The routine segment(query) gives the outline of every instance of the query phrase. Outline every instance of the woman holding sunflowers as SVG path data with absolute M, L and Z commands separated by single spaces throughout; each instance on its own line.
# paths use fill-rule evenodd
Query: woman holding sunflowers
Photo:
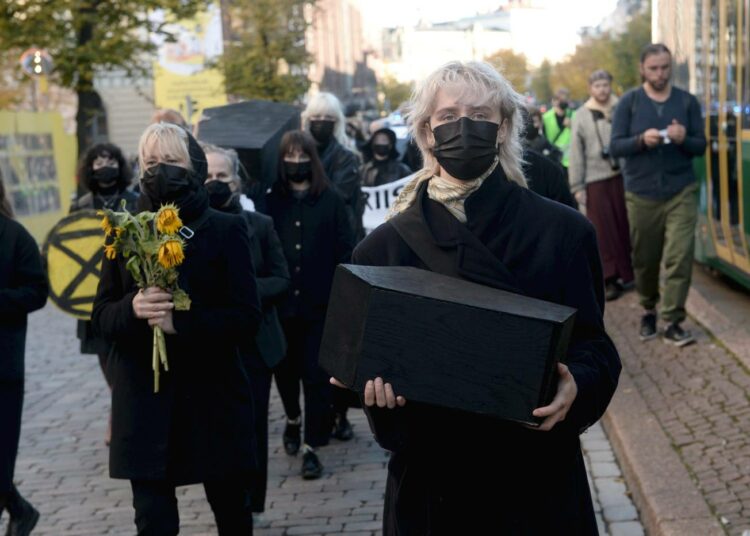
M 162 244 L 157 261 L 166 269 L 177 266 L 177 286 L 190 297 L 189 311 L 174 307 L 178 295 L 153 286 L 141 290 L 125 265 L 127 260 L 113 248 L 108 248 L 92 317 L 95 329 L 116 347 L 110 366 L 113 384 L 110 477 L 131 480 L 137 535 L 177 535 L 180 527 L 174 487 L 203 482 L 221 536 L 252 534 L 252 519 L 245 489 L 248 472 L 254 469 L 253 440 L 253 412 L 250 387 L 238 350 L 242 341 L 256 330 L 261 316 L 246 224 L 242 218 L 212 210 L 203 184 L 207 173 L 206 157 L 196 140 L 180 127 L 164 123 L 148 126 L 139 143 L 141 178 L 141 209 L 156 211 L 170 202 L 180 213 L 161 209 L 154 222 L 160 233 L 179 234 L 182 239 Z M 155 393 L 152 353 L 155 331 L 161 331 L 169 358 L 169 370 L 162 373 Z M 117 239 L 118 228 L 109 231 L 110 245 Z

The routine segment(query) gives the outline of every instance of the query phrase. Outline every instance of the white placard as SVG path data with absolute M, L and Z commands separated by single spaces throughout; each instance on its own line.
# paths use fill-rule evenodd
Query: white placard
M 384 185 L 372 187 L 362 187 L 361 190 L 365 197 L 365 208 L 363 216 L 363 225 L 366 233 L 370 232 L 383 223 L 390 208 L 397 198 L 402 188 L 410 181 L 414 178 L 413 174 L 399 180 Z

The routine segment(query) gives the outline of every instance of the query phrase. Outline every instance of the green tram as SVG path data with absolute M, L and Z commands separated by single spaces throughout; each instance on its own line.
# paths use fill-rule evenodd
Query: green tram
M 674 83 L 696 95 L 702 105 L 708 144 L 704 157 L 695 160 L 696 172 L 701 182 L 699 222 L 696 231 L 696 260 L 718 270 L 750 289 L 750 130 L 750 0 L 652 0 L 652 35 L 654 42 L 663 42 L 672 50 L 674 58 L 673 77 Z

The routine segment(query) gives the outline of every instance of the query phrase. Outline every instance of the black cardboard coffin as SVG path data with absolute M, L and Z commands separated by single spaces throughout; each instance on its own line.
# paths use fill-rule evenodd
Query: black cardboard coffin
M 565 357 L 576 309 L 499 290 L 458 279 L 410 267 L 379 267 L 340 265 L 336 270 L 319 359 L 322 368 L 360 394 L 367 380 L 380 377 L 393 385 L 394 391 L 407 399 L 532 424 L 540 422 L 532 414 L 533 409 L 550 403 L 556 388 L 556 364 Z

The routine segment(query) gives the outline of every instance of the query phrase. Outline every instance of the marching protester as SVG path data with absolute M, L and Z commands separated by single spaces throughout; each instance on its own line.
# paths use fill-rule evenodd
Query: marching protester
M 301 131 L 290 131 L 282 137 L 279 152 L 279 177 L 267 199 L 267 206 L 280 238 L 291 275 L 291 287 L 286 301 L 280 311 L 287 342 L 287 354 L 275 371 L 275 377 L 287 419 L 282 441 L 287 455 L 296 455 L 300 448 L 301 436 L 300 380 L 304 388 L 304 433 L 302 475 L 306 479 L 320 478 L 323 467 L 314 449 L 328 444 L 332 427 L 332 394 L 326 374 L 318 365 L 318 356 L 330 291 L 336 265 L 349 261 L 353 245 L 353 235 L 345 204 L 330 185 L 317 154 L 315 142 L 309 134 Z
M 388 128 L 381 128 L 374 133 L 362 150 L 367 162 L 361 167 L 362 186 L 370 187 L 383 185 L 398 180 L 411 174 L 412 170 L 405 164 L 399 160 L 399 154 L 396 148 L 396 135 L 394 131 Z
M 187 292 L 191 301 L 189 310 L 175 310 L 171 294 L 157 287 L 138 289 L 121 256 L 103 261 L 102 274 L 93 310 L 93 328 L 116 346 L 108 364 L 112 375 L 112 438 L 110 452 L 110 477 L 131 480 L 137 534 L 167 536 L 179 533 L 179 518 L 174 487 L 202 482 L 221 536 L 252 534 L 252 520 L 246 488 L 249 471 L 255 468 L 253 411 L 251 387 L 238 350 L 254 333 L 262 317 L 254 274 L 247 225 L 244 218 L 211 210 L 204 183 L 207 177 L 207 158 L 195 139 L 182 128 L 168 123 L 150 124 L 141 137 L 138 150 L 142 173 L 140 207 L 154 211 L 167 202 L 176 204 L 184 227 L 179 230 L 187 243 L 182 264 L 178 268 L 180 288 Z M 170 357 L 168 372 L 163 373 L 159 391 L 155 392 L 151 357 L 155 325 L 162 329 Z
M 586 208 L 586 214 L 596 228 L 605 284 L 606 300 L 618 299 L 626 286 L 631 286 L 634 278 L 630 255 L 631 250 L 623 180 L 618 161 L 610 153 L 611 122 L 617 99 L 611 92 L 612 76 L 606 70 L 596 70 L 589 77 L 589 98 L 573 119 L 569 169 L 570 187 L 579 203 Z
M 437 271 L 578 309 L 566 358 L 558 367 L 557 393 L 551 404 L 533 411 L 543 422 L 536 430 L 515 423 L 405 400 L 387 378 L 374 378 L 367 382 L 362 398 L 378 444 L 392 452 L 388 466 L 383 527 L 383 534 L 598 534 L 578 435 L 602 416 L 618 382 L 620 359 L 604 328 L 602 275 L 594 228 L 580 213 L 529 192 L 521 170 L 522 98 L 492 66 L 482 62 L 451 62 L 436 70 L 419 86 L 410 104 L 410 126 L 426 165 L 402 191 L 393 209 L 393 217 L 368 235 L 357 247 L 352 258 L 355 265 L 410 266 Z
M 660 299 L 660 264 L 666 265 L 660 316 L 667 323 L 663 340 L 682 347 L 694 341 L 692 334 L 679 325 L 686 319 L 685 303 L 691 283 L 698 204 L 698 186 L 691 159 L 704 153 L 706 142 L 700 104 L 694 96 L 670 84 L 672 61 L 671 51 L 662 44 L 650 44 L 644 48 L 639 62 L 643 84 L 622 96 L 614 114 L 610 151 L 613 157 L 623 157 L 626 204 L 633 250 L 632 254 L 636 288 L 644 311 L 641 319 L 640 336 L 643 341 L 657 337 L 657 305 Z
M 103 143 L 94 146 L 85 153 L 79 164 L 77 176 L 80 182 L 88 191 L 71 204 L 70 213 L 86 209 L 100 210 L 104 208 L 121 211 L 122 202 L 125 201 L 125 209 L 131 212 L 136 212 L 138 195 L 128 189 L 132 178 L 131 170 L 120 148 L 110 143 Z M 113 348 L 102 338 L 94 335 L 91 320 L 77 320 L 77 335 L 81 342 L 80 350 L 82 354 L 96 354 L 104 376 L 110 388 L 112 383 L 107 370 L 107 359 Z M 110 416 L 104 443 L 109 444 L 111 436 L 111 416 Z
M 534 106 L 528 106 L 527 109 L 526 129 L 524 135 L 526 145 L 532 150 L 540 154 L 558 164 L 561 164 L 562 158 L 562 151 L 554 145 L 545 137 L 543 123 L 542 114 L 539 108 Z
M 303 130 L 307 130 L 315 140 L 318 155 L 329 183 L 344 200 L 350 225 L 355 241 L 359 241 L 364 235 L 364 231 L 362 219 L 364 211 L 364 201 L 361 189 L 360 162 L 359 157 L 351 150 L 352 144 L 345 131 L 346 123 L 340 101 L 331 93 L 321 92 L 311 98 L 306 108 L 301 115 Z M 348 407 L 353 404 L 347 392 L 336 392 L 332 395 L 335 414 L 333 434 L 337 439 L 346 441 L 353 437 L 353 431 L 347 417 Z
M 25 369 L 25 349 L 28 313 L 44 307 L 48 293 L 47 281 L 38 247 L 34 239 L 21 224 L 14 220 L 12 207 L 6 195 L 2 175 L 0 175 L 0 518 L 5 510 L 10 517 L 6 534 L 14 536 L 28 536 L 39 519 L 39 512 L 21 496 L 13 481 L 20 437 L 24 391 Z
M 567 172 L 569 162 L 569 152 L 571 140 L 571 130 L 572 120 L 576 113 L 570 108 L 569 93 L 568 89 L 560 88 L 556 92 L 552 100 L 552 108 L 545 112 L 542 116 L 544 134 L 549 142 L 560 150 L 562 154 L 561 163 Z
M 264 513 L 268 470 L 268 419 L 272 370 L 286 354 L 286 344 L 279 320 L 276 306 L 285 295 L 290 283 L 289 271 L 281 244 L 270 217 L 259 213 L 243 210 L 239 200 L 240 192 L 239 161 L 235 150 L 221 148 L 214 145 L 201 144 L 207 158 L 208 167 L 205 185 L 208 192 L 211 207 L 222 212 L 241 215 L 246 221 L 249 233 L 252 260 L 263 314 L 257 335 L 249 338 L 241 349 L 250 382 L 254 406 L 257 470 L 253 472 L 249 482 L 252 513 L 257 514 Z
M 303 128 L 311 134 L 316 143 L 317 152 L 325 174 L 333 188 L 338 192 L 345 202 L 350 223 L 356 237 L 360 237 L 362 230 L 361 218 L 363 209 L 360 186 L 361 182 L 359 171 L 360 163 L 359 158 L 351 149 L 352 145 L 346 133 L 346 121 L 339 100 L 331 93 L 321 92 L 311 98 L 301 117 Z

